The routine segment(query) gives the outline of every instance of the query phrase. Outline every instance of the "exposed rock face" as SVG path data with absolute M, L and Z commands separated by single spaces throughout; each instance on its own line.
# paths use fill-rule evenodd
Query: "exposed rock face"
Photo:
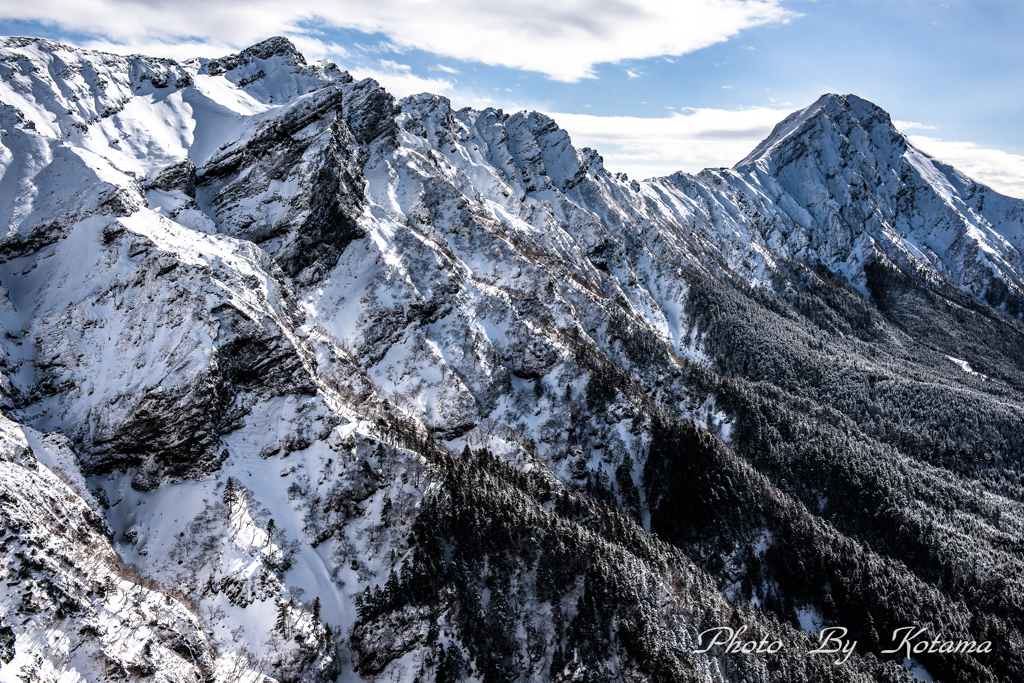
M 363 182 L 358 169 L 357 149 L 352 135 L 341 119 L 343 92 L 338 86 L 328 86 L 279 109 L 272 110 L 255 125 L 250 135 L 231 143 L 211 158 L 201 170 L 201 202 L 212 210 L 221 232 L 259 244 L 273 256 L 286 275 L 307 283 L 316 282 L 334 266 L 348 243 L 364 234 L 358 223 L 363 210 Z
M 197 170 L 195 165 L 190 159 L 186 158 L 181 161 L 173 164 L 160 171 L 156 177 L 147 184 L 147 189 L 155 189 L 167 192 L 180 192 L 192 199 L 196 198 Z
M 386 154 L 394 150 L 397 145 L 396 107 L 394 98 L 370 78 L 359 82 L 352 82 L 352 78 L 345 73 L 346 78 L 339 81 L 349 86 L 344 89 L 346 94 L 344 109 L 349 127 L 358 143 L 368 150 L 376 148 L 379 154 Z M 370 154 L 364 154 L 364 163 L 374 157 Z
M 397 101 L 373 80 L 356 81 L 330 63 L 308 63 L 289 41 L 277 37 L 222 59 L 179 62 L 102 54 L 32 39 L 6 39 L 0 47 L 0 395 L 5 537 L 35 583 L 29 600 L 0 613 L 0 660 L 32 641 L 42 664 L 13 659 L 23 672 L 99 671 L 38 634 L 83 619 L 115 624 L 71 639 L 119 664 L 126 678 L 328 681 L 343 674 L 381 680 L 909 680 L 901 661 L 882 655 L 894 627 L 929 622 L 945 636 L 1004 643 L 992 657 L 929 652 L 920 661 L 938 680 L 1019 680 L 1024 653 L 1010 634 L 1023 630 L 1022 487 L 1024 202 L 1000 196 L 912 147 L 879 108 L 854 96 L 827 95 L 784 121 L 737 167 L 630 182 L 606 169 L 598 151 L 574 148 L 567 132 L 542 113 L 454 110 L 446 98 L 424 94 Z M 783 640 L 782 655 L 742 659 L 697 652 L 696 633 L 725 624 Z M 848 667 L 800 656 L 814 640 L 800 629 L 809 623 L 845 625 L 859 644 Z M 113 547 L 142 572 L 100 593 L 116 562 Z M 200 605 L 209 631 L 167 596 L 176 588 Z M 152 633 L 117 641 L 118 623 L 136 623 L 143 614 Z M 47 538 L 64 564 L 22 550 Z M 76 569 L 80 551 L 110 560 Z
M 224 74 L 258 62 L 263 62 L 275 57 L 281 57 L 283 64 L 290 66 L 305 66 L 307 63 L 304 57 L 287 38 L 279 37 L 273 37 L 250 47 L 239 53 L 218 59 L 211 60 L 205 64 L 205 71 L 211 75 L 216 76 Z
M 111 223 L 97 233 L 81 223 L 64 241 L 52 246 L 14 288 L 13 302 L 23 315 L 16 328 L 35 344 L 19 346 L 11 362 L 28 371 L 26 385 L 16 380 L 24 401 L 40 406 L 44 414 L 39 423 L 60 429 L 77 441 L 85 456 L 81 465 L 89 475 L 130 467 L 141 467 L 135 485 L 151 489 L 165 479 L 200 476 L 216 469 L 222 449 L 217 439 L 252 402 L 282 394 L 314 392 L 310 375 L 311 351 L 297 349 L 303 341 L 288 332 L 298 324 L 295 303 L 282 300 L 290 295 L 278 280 L 283 276 L 268 256 L 254 247 L 209 237 L 201 249 L 174 224 L 157 217 L 144 222 Z M 92 356 L 90 348 L 109 348 L 109 357 Z M 105 278 L 103 287 L 89 287 L 90 278 Z

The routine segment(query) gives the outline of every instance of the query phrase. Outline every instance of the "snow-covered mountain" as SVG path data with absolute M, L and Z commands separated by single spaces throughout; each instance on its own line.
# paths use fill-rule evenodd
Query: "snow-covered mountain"
M 949 638 L 999 641 L 995 654 L 925 653 L 914 660 L 939 680 L 1017 680 L 1024 675 L 1023 614 L 1024 444 L 1024 202 L 999 195 L 911 146 L 880 108 L 855 96 L 828 95 L 789 117 L 736 167 L 637 181 L 606 171 L 596 150 L 574 148 L 567 133 L 543 113 L 453 110 L 447 98 L 424 94 L 397 101 L 372 80 L 357 81 L 330 63 L 309 64 L 285 38 L 274 38 L 222 59 L 184 62 L 92 52 L 37 39 L 9 38 L 0 43 L 0 347 L 5 583 L 0 629 L 0 680 L 35 679 L 292 680 L 906 680 L 903 657 L 882 656 L 894 628 L 915 622 Z M 755 656 L 695 652 L 701 630 L 738 624 L 786 643 L 781 652 Z M 848 664 L 804 656 L 824 623 L 845 626 L 860 645 Z

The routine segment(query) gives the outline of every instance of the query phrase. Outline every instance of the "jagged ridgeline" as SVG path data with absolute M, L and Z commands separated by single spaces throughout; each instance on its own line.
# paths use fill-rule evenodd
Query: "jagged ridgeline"
M 3 680 L 322 681 L 910 681 L 914 675 L 945 682 L 1024 681 L 1024 201 L 1000 195 L 912 146 L 879 107 L 854 96 L 827 95 L 788 118 L 736 167 L 639 181 L 614 173 L 542 113 L 462 109 L 427 93 L 398 101 L 372 80 L 357 81 L 331 63 L 310 63 L 283 37 L 214 61 L 122 57 L 24 37 L 0 42 L 0 387 L 0 676 Z M 713 628 L 774 647 L 746 653 L 704 647 Z M 849 653 L 810 655 L 826 627 L 843 627 Z M 902 650 L 894 633 L 927 629 Z

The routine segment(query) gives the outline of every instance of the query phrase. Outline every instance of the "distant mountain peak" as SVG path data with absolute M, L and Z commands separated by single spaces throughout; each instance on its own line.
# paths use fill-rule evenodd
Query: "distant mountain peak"
M 257 43 L 239 52 L 212 60 L 206 64 L 206 68 L 210 75 L 217 75 L 257 61 L 268 61 L 279 57 L 283 63 L 292 66 L 306 66 L 307 62 L 304 56 L 288 38 L 277 36 Z
M 832 93 L 827 93 L 818 98 L 814 103 L 793 113 L 777 124 L 768 137 L 764 140 L 748 155 L 733 167 L 739 168 L 770 157 L 773 151 L 786 141 L 807 131 L 812 127 L 820 125 L 819 118 L 824 117 L 827 122 L 826 126 L 832 128 L 842 123 L 844 128 L 849 128 L 851 123 L 855 123 L 866 129 L 881 126 L 893 135 L 901 135 L 892 125 L 890 116 L 884 109 L 865 99 L 853 94 L 843 95 Z
M 306 61 L 304 56 L 288 38 L 281 36 L 275 36 L 255 44 L 242 51 L 241 54 L 262 59 L 269 59 L 275 56 L 289 56 L 293 57 L 297 64 L 305 65 Z

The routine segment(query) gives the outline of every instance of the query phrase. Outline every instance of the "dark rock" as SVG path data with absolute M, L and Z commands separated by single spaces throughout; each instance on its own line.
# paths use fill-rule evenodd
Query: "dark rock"
M 397 127 L 394 118 L 397 113 L 395 99 L 382 88 L 373 79 L 365 79 L 347 87 L 344 108 L 344 113 L 349 126 L 357 142 L 364 146 L 379 146 L 381 154 L 386 154 L 397 147 Z
M 160 171 L 154 179 L 147 184 L 147 189 L 156 189 L 166 191 L 180 191 L 189 197 L 194 199 L 196 195 L 196 168 L 192 161 L 187 157 L 180 162 L 171 165 Z
M 268 248 L 285 274 L 306 282 L 315 281 L 335 264 L 347 245 L 364 234 L 357 224 L 363 205 L 363 181 L 358 168 L 356 144 L 341 117 L 343 93 L 337 86 L 330 86 L 300 99 L 276 112 L 261 124 L 250 137 L 233 144 L 203 167 L 199 184 L 223 232 L 261 244 L 276 240 Z M 257 209 L 262 204 L 279 204 L 287 208 L 269 219 Z M 296 191 L 283 194 L 280 187 L 291 180 L 299 186 Z
M 219 75 L 243 65 L 251 63 L 256 59 L 266 60 L 277 56 L 286 58 L 294 65 L 306 66 L 306 60 L 289 39 L 279 36 L 265 40 L 237 53 L 209 61 L 205 67 L 206 72 L 213 76 Z

